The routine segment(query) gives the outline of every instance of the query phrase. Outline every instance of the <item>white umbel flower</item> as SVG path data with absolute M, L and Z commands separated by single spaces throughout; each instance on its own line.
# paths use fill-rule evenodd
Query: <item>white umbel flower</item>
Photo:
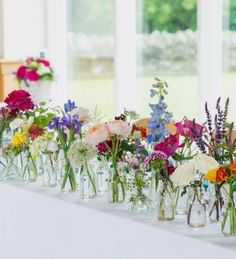
M 74 142 L 71 146 L 68 151 L 68 158 L 72 166 L 77 167 L 81 166 L 83 164 L 88 162 L 94 158 L 96 157 L 97 151 L 96 147 L 90 143 L 85 141 L 81 141 L 77 142 Z

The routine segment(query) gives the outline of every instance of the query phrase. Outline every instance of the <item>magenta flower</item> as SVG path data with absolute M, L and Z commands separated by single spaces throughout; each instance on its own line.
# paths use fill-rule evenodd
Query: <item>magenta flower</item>
M 170 157 L 179 147 L 179 138 L 177 134 L 175 135 L 170 135 L 161 142 L 155 145 L 154 150 L 156 151 L 160 151 L 164 153 L 168 157 Z
M 17 78 L 20 79 L 24 79 L 26 75 L 26 73 L 27 67 L 25 66 L 20 66 L 17 71 L 16 74 Z
M 148 168 L 146 169 L 150 168 L 150 164 L 157 158 L 165 160 L 167 159 L 167 155 L 164 152 L 160 151 L 154 151 L 145 159 L 144 164 L 145 168 Z
M 47 67 L 50 67 L 50 65 L 49 61 L 46 60 L 42 58 L 39 60 L 39 64 L 40 63 Z
M 178 132 L 181 136 L 188 137 L 192 139 L 196 137 L 197 136 L 199 136 L 203 128 L 203 126 L 194 122 L 195 121 L 185 120 L 183 121 L 185 122 L 177 122 L 175 125 L 178 131 Z
M 28 71 L 26 74 L 26 78 L 30 81 L 38 81 L 39 79 L 39 74 L 34 70 L 30 70 L 32 71 Z

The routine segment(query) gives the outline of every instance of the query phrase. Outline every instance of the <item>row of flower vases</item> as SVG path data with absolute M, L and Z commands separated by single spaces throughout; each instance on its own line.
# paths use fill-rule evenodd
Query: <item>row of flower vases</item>
M 233 194 L 233 184 L 226 191 L 226 196 L 223 196 L 217 188 L 212 189 L 210 197 L 203 197 L 206 193 L 199 187 L 189 189 L 186 194 L 182 196 L 183 188 L 177 188 L 174 192 L 170 182 L 160 181 L 157 189 L 154 176 L 151 172 L 147 173 L 141 170 L 135 171 L 133 180 L 136 186 L 132 190 L 127 191 L 128 181 L 126 172 L 116 172 L 105 160 L 98 163 L 91 163 L 82 165 L 78 170 L 73 168 L 73 173 L 79 177 L 79 186 L 81 198 L 88 199 L 96 197 L 98 193 L 108 191 L 108 198 L 110 203 L 121 203 L 128 200 L 130 210 L 136 212 L 145 212 L 152 211 L 156 204 L 157 207 L 157 213 L 159 221 L 165 221 L 174 220 L 176 215 L 186 214 L 187 220 L 187 224 L 192 227 L 202 227 L 206 225 L 207 219 L 207 204 L 209 208 L 209 222 L 221 222 L 222 233 L 226 235 L 236 235 L 236 213 L 235 202 Z M 41 175 L 43 187 L 53 187 L 61 184 L 64 178 L 66 172 L 65 167 L 66 161 L 64 158 L 56 157 L 50 154 L 44 154 L 37 160 L 31 157 L 27 151 L 20 153 L 16 158 L 1 158 L 0 164 L 1 170 L 1 178 L 10 181 L 21 181 L 28 182 L 37 180 L 37 175 Z M 69 180 L 62 189 L 65 191 L 72 188 Z M 145 185 L 144 177 L 150 177 L 149 185 Z

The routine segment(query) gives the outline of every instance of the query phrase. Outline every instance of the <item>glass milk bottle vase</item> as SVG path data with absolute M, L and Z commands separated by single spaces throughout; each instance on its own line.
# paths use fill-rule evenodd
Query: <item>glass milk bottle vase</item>
M 221 224 L 221 230 L 224 235 L 229 236 L 236 236 L 236 207 L 234 197 L 234 181 L 233 181 L 229 183 L 228 190 L 225 189 L 225 190 L 227 194 L 227 201 L 224 206 L 222 211 Z
M 187 212 L 187 193 L 186 195 L 185 191 L 183 187 L 179 187 L 176 189 L 175 200 L 175 214 L 178 215 L 185 215 Z
M 96 181 L 95 173 L 92 169 L 92 167 L 90 163 L 85 163 L 81 166 L 80 171 L 80 194 L 81 198 L 86 199 L 88 199 L 93 198 L 97 196 L 97 192 Z
M 46 153 L 41 156 L 41 158 L 43 163 L 42 174 L 42 182 L 43 186 L 48 187 L 53 187 L 57 185 L 58 179 L 58 173 L 59 169 L 58 164 L 57 155 L 52 153 Z
M 99 159 L 99 164 L 97 168 L 97 186 L 98 192 L 106 192 L 108 190 L 108 186 L 109 170 L 109 165 L 108 161 L 104 158 L 103 157 L 100 161 Z
M 206 222 L 206 210 L 205 201 L 203 200 L 202 191 L 200 187 L 193 187 L 189 193 L 187 208 L 187 224 L 191 227 L 201 227 L 205 226 Z
M 221 217 L 223 205 L 224 205 L 224 198 L 220 189 L 219 185 L 215 184 L 214 189 L 211 191 L 209 201 L 209 220 L 212 222 L 219 222 Z
M 165 221 L 174 220 L 175 216 L 175 193 L 171 182 L 166 180 L 163 180 L 161 183 L 160 189 L 159 191 L 157 200 L 158 200 L 157 204 L 157 208 L 158 218 L 160 221 Z
M 111 167 L 109 170 L 108 190 L 108 196 L 109 202 L 114 203 L 120 203 L 125 201 L 126 193 L 126 181 L 125 172 L 121 171 L 123 170 L 118 170 L 118 168 Z
M 138 170 L 134 170 L 133 174 L 134 176 L 133 182 L 134 188 L 134 193 L 131 194 L 130 201 L 130 210 L 134 212 L 140 212 L 151 211 L 153 208 L 152 203 L 148 196 L 144 193 L 144 188 L 145 188 L 147 184 L 144 178 L 145 172 L 144 170 L 140 169 Z

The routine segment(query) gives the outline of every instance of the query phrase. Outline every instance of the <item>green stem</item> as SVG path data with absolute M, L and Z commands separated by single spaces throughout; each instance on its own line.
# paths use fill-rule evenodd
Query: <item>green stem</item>
M 97 193 L 96 186 L 93 179 L 92 178 L 91 173 L 90 175 L 89 169 L 87 163 L 85 163 L 85 167 L 86 167 L 87 174 L 91 183 L 92 184 L 95 195 L 96 197 L 97 195 Z

